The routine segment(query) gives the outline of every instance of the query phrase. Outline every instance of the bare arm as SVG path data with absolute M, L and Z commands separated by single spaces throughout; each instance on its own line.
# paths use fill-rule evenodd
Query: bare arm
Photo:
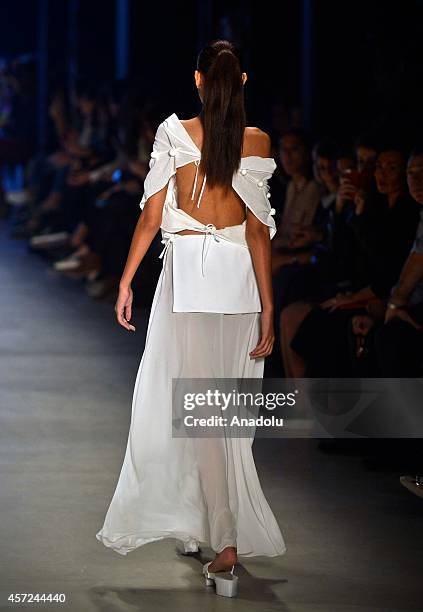
M 248 208 L 247 213 L 246 240 L 250 250 L 262 304 L 263 311 L 273 311 L 273 296 L 271 266 L 271 244 L 268 226 L 263 224 Z
M 400 276 L 399 282 L 391 296 L 391 301 L 400 305 L 406 304 L 410 295 L 419 282 L 423 279 L 423 253 L 412 252 L 407 259 Z
M 133 295 L 131 287 L 131 283 L 137 270 L 161 225 L 163 208 L 167 189 L 167 185 L 147 200 L 136 226 L 131 243 L 125 267 L 119 285 L 119 295 L 115 307 L 116 317 L 119 324 L 131 331 L 135 331 L 135 327 L 129 324 L 132 314 L 132 307 Z
M 324 309 L 328 309 L 331 313 L 332 312 L 340 307 L 353 304 L 357 302 L 370 301 L 378 299 L 373 291 L 369 285 L 354 292 L 348 293 L 350 294 L 339 293 L 332 298 L 326 300 L 319 305 Z
M 398 317 L 409 323 L 419 330 L 422 327 L 416 323 L 410 316 L 406 309 L 406 306 L 410 296 L 416 286 L 423 278 L 423 253 L 417 252 L 412 252 L 407 259 L 400 276 L 399 282 L 392 293 L 389 301 L 399 306 L 395 310 L 386 309 L 385 320 L 386 324 L 393 318 Z
M 250 250 L 259 291 L 262 304 L 261 323 L 261 336 L 257 345 L 250 354 L 251 358 L 264 357 L 268 355 L 272 352 L 274 340 L 273 315 L 274 311 L 272 277 L 271 250 L 271 242 L 269 232 L 269 227 L 263 223 L 247 208 L 246 219 L 246 240 Z M 271 144 L 269 136 L 264 132 L 259 133 L 261 137 L 257 147 L 255 154 L 265 157 L 271 157 Z
M 269 233 L 269 228 L 256 218 L 254 214 L 248 209 L 247 212 L 246 235 L 246 240 L 250 250 L 262 304 L 261 323 L 261 336 L 257 345 L 250 354 L 251 358 L 264 357 L 268 355 L 272 352 L 274 340 L 273 315 L 274 311 L 273 298 L 271 254 L 271 243 Z

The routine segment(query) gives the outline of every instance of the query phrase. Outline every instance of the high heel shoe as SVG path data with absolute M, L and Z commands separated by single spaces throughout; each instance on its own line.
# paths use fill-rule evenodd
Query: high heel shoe
M 206 586 L 212 586 L 215 582 L 216 594 L 219 595 L 229 597 L 236 597 L 238 590 L 238 576 L 234 575 L 234 567 L 233 565 L 231 571 L 209 572 L 208 568 L 212 561 L 210 561 L 203 566 L 203 574 L 205 577 L 205 582 Z

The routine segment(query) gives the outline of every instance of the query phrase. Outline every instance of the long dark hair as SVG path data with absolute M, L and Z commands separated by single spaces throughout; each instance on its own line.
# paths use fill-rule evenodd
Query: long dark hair
M 203 105 L 200 115 L 203 127 L 203 140 L 201 162 L 201 168 L 207 176 L 207 182 L 210 187 L 217 185 L 225 186 L 227 190 L 231 187 L 234 172 L 239 169 L 246 121 L 240 52 L 233 43 L 226 40 L 215 40 L 206 45 L 199 54 L 197 60 L 197 68 L 204 76 L 204 84 Z

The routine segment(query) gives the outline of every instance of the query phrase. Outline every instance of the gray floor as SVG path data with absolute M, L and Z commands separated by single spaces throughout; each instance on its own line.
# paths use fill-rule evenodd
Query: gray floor
M 123 557 L 103 546 L 95 537 L 111 497 L 123 458 L 129 425 L 132 388 L 142 349 L 147 320 L 145 312 L 136 312 L 137 334 L 129 334 L 115 324 L 112 304 L 97 304 L 86 297 L 77 282 L 55 276 L 44 260 L 27 252 L 24 242 L 9 240 L 3 224 L 0 229 L 0 404 L 1 433 L 0 460 L 1 490 L 1 611 L 22 607 L 6 603 L 9 593 L 66 593 L 67 604 L 26 605 L 32 609 L 85 611 L 187 610 L 279 610 L 283 612 L 382 612 L 423 609 L 422 572 L 423 503 L 401 487 L 396 474 L 367 472 L 359 457 L 327 456 L 318 451 L 314 441 L 255 440 L 254 450 L 262 486 L 281 525 L 289 549 L 284 557 L 245 559 L 239 568 L 240 594 L 236 600 L 221 598 L 203 587 L 199 564 L 211 558 L 207 549 L 201 559 L 179 556 L 175 539 L 147 545 Z

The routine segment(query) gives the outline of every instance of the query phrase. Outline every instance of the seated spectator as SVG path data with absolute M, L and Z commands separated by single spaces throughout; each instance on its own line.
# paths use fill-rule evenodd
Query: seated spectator
M 68 128 L 62 141 L 62 150 L 58 151 L 51 159 L 51 164 L 55 167 L 54 176 L 49 194 L 39 205 L 33 213 L 27 227 L 32 233 L 43 229 L 45 241 L 51 245 L 49 231 L 63 230 L 67 232 L 72 232 L 79 220 L 80 212 L 84 205 L 84 197 L 74 198 L 67 186 L 72 187 L 72 176 L 83 170 L 92 170 L 109 160 L 112 154 L 112 138 L 108 116 L 104 111 L 100 97 L 95 87 L 86 85 L 76 96 L 76 120 L 73 127 Z M 58 134 L 61 126 L 57 115 L 53 113 L 52 117 L 55 122 Z M 35 236 L 31 244 L 43 245 L 43 240 Z M 52 115 L 53 107 L 49 111 Z
M 375 365 L 372 361 L 372 354 L 366 362 L 365 340 L 374 324 L 374 320 L 384 311 L 383 302 L 388 296 L 412 245 L 418 222 L 419 214 L 418 205 L 407 192 L 405 178 L 405 158 L 401 150 L 388 147 L 377 156 L 375 175 L 379 198 L 363 198 L 361 193 L 355 196 L 355 212 L 351 222 L 366 261 L 367 283 L 362 280 L 358 288 L 349 294 L 339 294 L 318 306 L 305 302 L 287 309 L 282 313 L 281 320 L 282 348 L 287 376 L 350 376 L 359 372 L 363 375 L 375 372 Z
M 306 136 L 300 129 L 292 129 L 281 137 L 279 150 L 280 158 L 283 169 L 290 178 L 277 235 L 272 242 L 273 256 L 272 261 L 274 277 L 275 315 L 286 304 L 301 298 L 309 293 L 309 276 L 313 262 L 311 258 L 310 245 L 301 233 L 310 230 L 322 193 L 321 185 L 312 177 L 311 168 L 311 156 Z
M 352 208 L 356 197 L 364 198 L 377 191 L 374 179 L 374 171 L 379 147 L 376 135 L 368 134 L 363 134 L 355 141 L 355 154 L 356 164 L 351 164 L 348 159 L 340 160 L 341 164 L 339 167 L 340 185 L 337 195 L 336 204 L 337 211 L 340 212 L 344 207 L 348 207 Z
M 333 140 L 327 139 L 316 144 L 313 151 L 315 177 L 323 188 L 323 194 L 320 201 L 311 227 L 307 230 L 303 230 L 300 235 L 308 239 L 309 243 L 317 245 L 315 252 L 318 275 L 311 298 L 323 300 L 335 291 L 350 285 L 350 266 L 352 237 L 348 225 L 350 211 L 345 207 L 340 208 L 336 206 L 340 182 L 340 178 L 346 170 L 354 166 L 353 156 L 349 151 L 340 149 Z
M 398 282 L 393 289 L 388 302 L 385 317 L 385 324 L 380 327 L 375 336 L 375 346 L 380 375 L 384 377 L 417 377 L 422 375 L 423 366 L 423 209 L 420 213 L 420 221 L 412 250 L 403 268 Z M 408 163 L 407 171 L 408 183 L 410 193 L 419 204 L 423 206 L 423 148 L 415 148 L 411 154 Z
M 350 289 L 356 266 L 355 238 L 350 223 L 353 212 L 353 202 L 347 201 L 351 196 L 349 191 L 342 187 L 344 172 L 354 166 L 355 162 L 352 155 L 343 151 L 332 139 L 324 139 L 316 144 L 313 149 L 313 169 L 315 178 L 322 186 L 323 194 L 315 215 L 314 224 L 307 232 L 310 239 L 321 240 L 319 256 L 319 274 L 308 301 L 294 302 L 283 311 L 277 325 L 281 342 L 280 346 L 286 375 L 292 377 L 297 370 L 302 372 L 303 362 L 298 357 L 299 367 L 295 369 L 293 365 L 297 357 L 287 344 L 287 338 L 292 339 L 291 335 L 305 316 L 305 312 L 311 308 L 311 304 L 325 299 L 339 291 Z M 302 234 L 307 235 L 305 229 Z
M 307 296 L 310 291 L 310 283 L 314 283 L 314 260 L 311 259 L 313 254 L 300 232 L 309 230 L 321 197 L 321 188 L 318 182 L 312 177 L 311 155 L 307 137 L 301 129 L 293 128 L 283 134 L 279 142 L 279 158 L 283 171 L 289 178 L 282 209 L 276 208 L 275 220 L 277 224 L 278 231 L 272 242 L 273 255 L 272 260 L 275 328 L 277 336 L 278 332 L 277 323 L 281 309 L 287 304 Z
M 402 377 L 421 377 L 423 370 L 423 208 L 420 213 L 420 221 L 412 250 L 403 268 L 399 279 L 390 296 L 386 311 L 384 324 L 380 325 L 374 336 L 374 346 L 380 376 L 397 378 Z M 401 449 L 401 457 L 407 459 L 411 473 L 400 477 L 401 484 L 417 496 L 423 497 L 423 466 L 420 439 L 404 440 Z M 410 193 L 419 204 L 423 206 L 423 147 L 414 148 L 410 156 L 407 169 L 408 185 Z
M 138 97 L 131 97 L 124 102 L 119 120 L 119 134 L 117 155 L 114 161 L 89 173 L 81 173 L 74 177 L 75 184 L 81 187 L 89 182 L 87 199 L 84 208 L 81 212 L 80 221 L 73 235 L 73 244 L 79 239 L 79 246 L 64 259 L 57 261 L 54 265 L 57 271 L 75 274 L 82 272 L 92 278 L 87 290 L 91 296 L 100 298 L 117 289 L 120 271 L 124 265 L 133 232 L 139 216 L 139 203 L 142 193 L 143 181 L 148 171 L 151 150 L 157 122 L 149 116 Z M 148 255 L 146 262 L 150 261 L 152 255 Z
M 307 228 L 311 225 L 321 196 L 321 192 L 318 182 L 312 177 L 310 168 L 311 158 L 308 141 L 304 132 L 300 129 L 291 129 L 280 138 L 279 153 L 280 161 L 285 172 L 290 178 L 287 188 L 278 234 L 273 243 L 274 248 L 295 249 L 295 232 L 302 229 Z

